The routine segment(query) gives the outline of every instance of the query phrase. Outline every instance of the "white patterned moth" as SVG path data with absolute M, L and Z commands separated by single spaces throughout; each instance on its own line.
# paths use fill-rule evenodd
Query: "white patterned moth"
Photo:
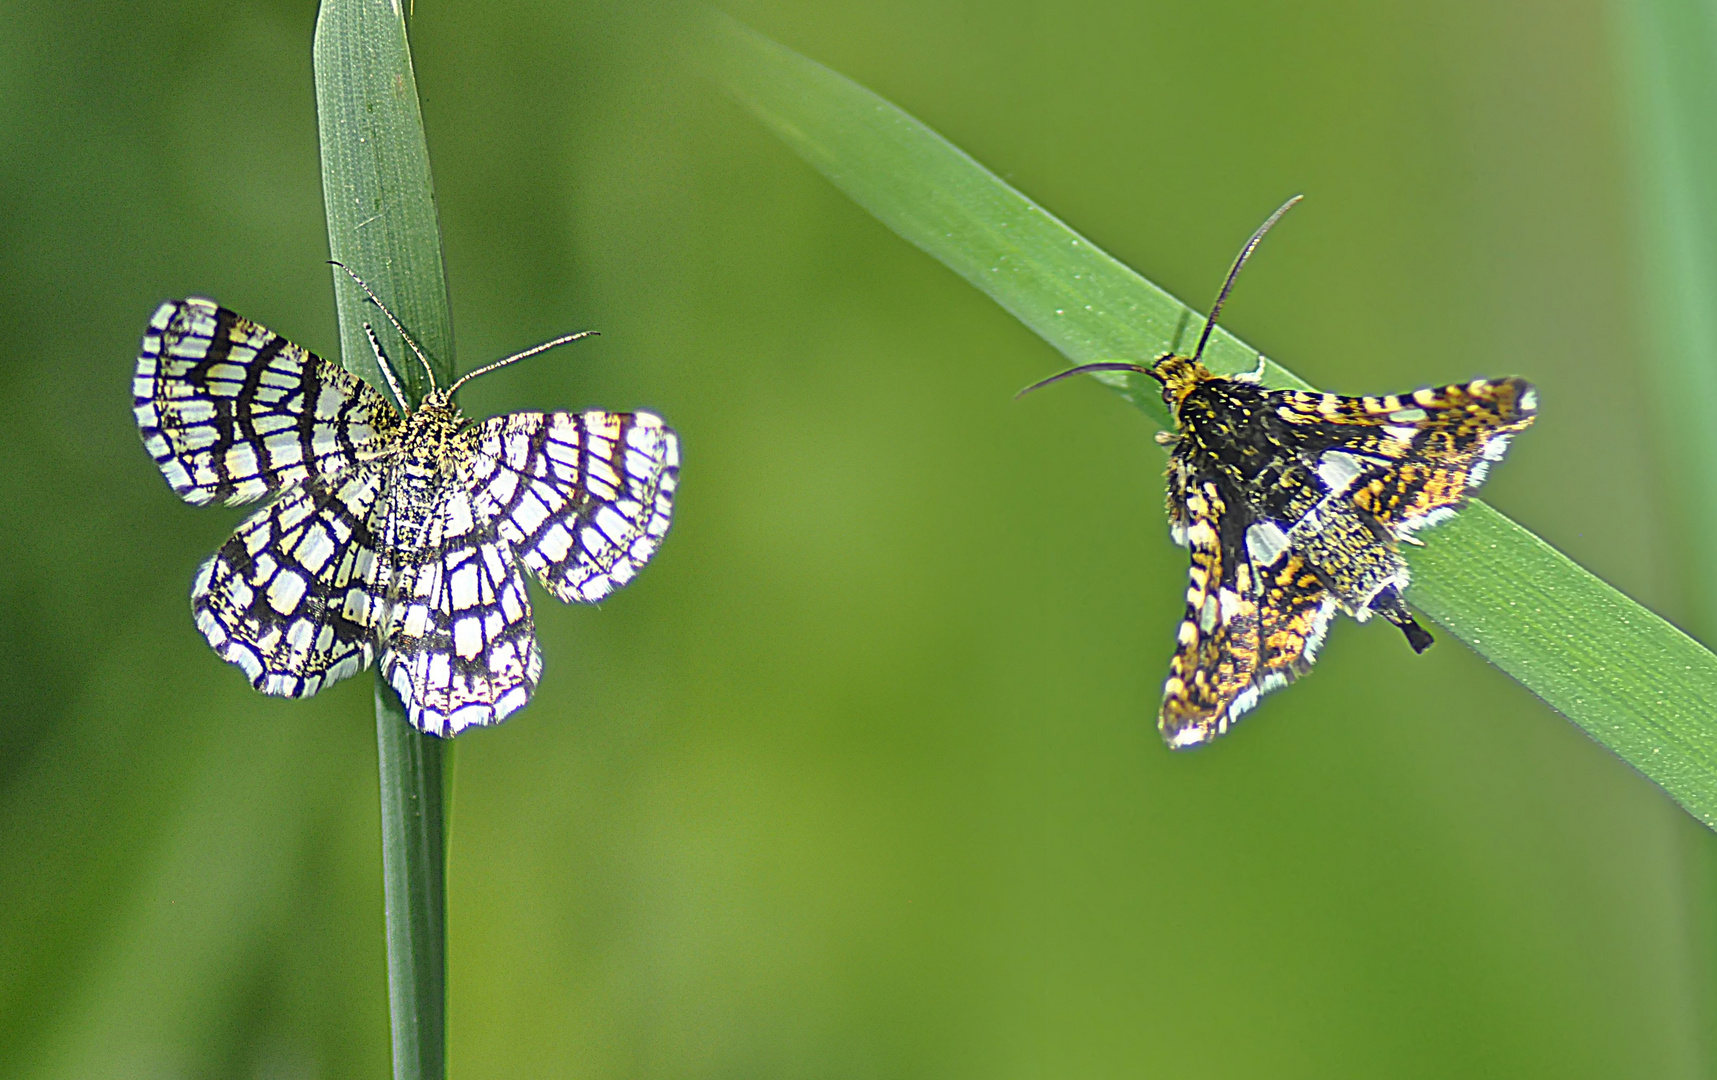
M 438 737 L 501 721 L 528 702 L 543 667 L 520 563 L 561 601 L 594 603 L 632 579 L 655 552 L 669 527 L 679 465 L 677 434 L 649 412 L 520 412 L 468 424 L 451 399 L 469 378 L 584 335 L 569 335 L 471 372 L 444 390 L 404 327 L 395 326 L 428 370 L 432 391 L 404 414 L 358 377 L 205 298 L 164 302 L 152 316 L 142 342 L 134 382 L 135 414 L 144 443 L 174 491 L 188 502 L 236 505 L 272 497 L 197 571 L 191 595 L 195 623 L 215 650 L 267 694 L 303 698 L 376 662 L 416 728 Z M 371 332 L 378 360 L 397 401 L 405 401 Z

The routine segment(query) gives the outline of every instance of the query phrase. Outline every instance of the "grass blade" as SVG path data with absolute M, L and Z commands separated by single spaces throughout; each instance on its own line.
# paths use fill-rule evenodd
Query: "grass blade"
M 403 14 L 391 0 L 324 0 L 317 22 L 314 54 L 324 196 L 332 257 L 360 275 L 392 310 L 430 356 L 439 385 L 450 385 L 454 369 L 454 344 L 432 179 Z M 427 391 L 423 369 L 350 279 L 337 268 L 333 269 L 344 365 L 385 392 L 363 325 L 372 324 L 413 404 Z
M 451 385 L 453 369 L 451 322 L 431 175 L 403 13 L 389 0 L 324 0 L 315 30 L 314 59 L 325 200 L 332 256 L 366 280 L 430 354 L 439 386 Z M 410 727 L 397 695 L 377 677 L 376 701 L 390 1006 L 395 1080 L 441 1080 L 446 1076 L 445 771 L 450 766 L 451 747 Z M 428 389 L 426 374 L 345 274 L 334 269 L 344 364 L 374 385 L 385 388 L 363 325 L 370 322 L 386 348 L 409 404 L 415 404 Z
M 381 796 L 388 969 L 395 1080 L 438 1080 L 446 1075 L 445 973 L 446 969 L 445 923 L 446 782 L 453 744 L 421 733 L 410 725 L 397 694 L 378 677 L 375 684 Z
M 1203 316 L 1121 264 L 904 111 L 862 86 L 722 16 L 713 16 L 710 42 L 717 71 L 732 93 L 782 139 L 871 214 L 981 289 L 1075 363 L 1104 359 L 1143 360 L 1184 345 L 1202 326 Z M 1659 785 L 1703 823 L 1717 828 L 1717 656 L 1486 505 L 1479 503 L 1437 531 L 1428 547 L 1407 552 L 1415 575 L 1410 601 Z M 1142 376 L 1097 375 L 1162 426 L 1170 423 L 1155 383 Z M 1260 354 L 1219 327 L 1204 357 L 1219 373 L 1252 369 Z M 1271 362 L 1265 376 L 1271 386 L 1308 385 Z

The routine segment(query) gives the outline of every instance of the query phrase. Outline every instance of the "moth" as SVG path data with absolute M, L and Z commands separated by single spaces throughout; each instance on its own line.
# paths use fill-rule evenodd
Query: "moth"
M 1300 197 L 1294 196 L 1259 227 L 1237 256 L 1191 355 L 1164 354 L 1150 365 L 1109 361 L 1081 365 L 1027 387 L 1023 394 L 1072 375 L 1106 370 L 1140 372 L 1159 382 L 1175 428 L 1156 437 L 1171 450 L 1167 471 L 1167 514 L 1172 538 L 1190 551 L 1189 589 L 1158 717 L 1159 731 L 1172 748 L 1199 746 L 1223 734 L 1265 694 L 1308 672 L 1337 611 L 1363 622 L 1375 615 L 1399 627 L 1416 653 L 1434 641 L 1404 603 L 1411 575 L 1399 545 L 1423 543 L 1414 534 L 1452 516 L 1505 453 L 1511 438 L 1534 421 L 1537 405 L 1535 388 L 1520 378 L 1482 379 L 1404 394 L 1356 397 L 1263 387 L 1262 370 L 1233 376 L 1214 375 L 1200 360 L 1235 278 L 1264 235 Z
M 669 527 L 679 468 L 678 435 L 650 412 L 523 412 L 467 423 L 452 397 L 469 379 L 588 334 L 567 335 L 475 370 L 442 389 L 424 352 L 363 282 L 352 275 L 422 362 L 432 389 L 418 406 L 402 411 L 356 376 L 208 299 L 196 298 L 161 303 L 144 334 L 134 377 L 134 412 L 143 442 L 172 489 L 187 502 L 235 505 L 270 499 L 198 570 L 192 588 L 193 620 L 214 650 L 266 694 L 302 698 L 376 663 L 417 729 L 440 737 L 500 721 L 527 703 L 543 670 L 523 573 L 527 569 L 557 600 L 595 603 L 631 580 L 653 556 Z M 370 325 L 364 326 L 395 401 L 406 401 Z

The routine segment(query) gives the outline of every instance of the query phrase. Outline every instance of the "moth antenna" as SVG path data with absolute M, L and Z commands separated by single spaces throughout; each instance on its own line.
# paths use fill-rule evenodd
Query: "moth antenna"
M 343 270 L 383 314 L 419 360 L 426 373 L 432 392 L 439 389 L 433 368 L 426 354 L 396 316 L 376 295 L 363 279 L 343 263 L 330 259 L 330 264 Z
M 1296 194 L 1279 207 L 1252 235 L 1243 247 L 1231 268 L 1208 317 L 1191 360 L 1198 363 L 1216 325 L 1219 314 L 1233 286 L 1238 274 L 1264 236 L 1290 208 L 1302 199 L 1304 195 Z M 1124 362 L 1098 362 L 1078 366 L 1065 370 L 1026 387 L 1016 394 L 1016 400 L 1024 395 L 1073 375 L 1098 371 L 1133 371 L 1151 375 L 1151 369 L 1137 364 Z
M 1239 272 L 1265 235 L 1289 209 L 1302 199 L 1304 195 L 1296 194 L 1279 207 L 1253 234 L 1241 250 L 1231 268 L 1207 319 L 1196 349 L 1191 358 L 1195 363 L 1199 362 L 1207 342 L 1216 326 L 1218 316 L 1231 290 Z
M 564 335 L 476 369 L 458 378 L 448 389 L 446 397 L 451 398 L 463 384 L 470 380 L 518 361 L 587 337 L 600 336 L 598 331 L 588 330 Z
M 409 403 L 404 395 L 391 366 L 370 323 L 366 321 L 362 324 L 377 360 L 378 366 L 393 396 L 395 403 L 402 412 L 409 412 Z
M 1141 365 L 1128 362 L 1111 361 L 1085 364 L 1065 370 L 1025 387 L 1016 394 L 1016 400 L 1031 392 L 1074 375 L 1098 371 L 1131 371 L 1150 375 L 1150 369 Z

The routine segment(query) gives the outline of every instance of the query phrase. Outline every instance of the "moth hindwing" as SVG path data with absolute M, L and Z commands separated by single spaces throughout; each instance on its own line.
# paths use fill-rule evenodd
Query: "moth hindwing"
M 437 389 L 407 415 L 353 375 L 207 299 L 162 303 L 145 332 L 134 376 L 134 411 L 144 443 L 174 491 L 188 502 L 241 504 L 271 497 L 198 571 L 191 591 L 194 620 L 213 648 L 265 693 L 303 698 L 376 662 L 417 728 L 437 736 L 498 722 L 527 703 L 542 670 L 521 564 L 561 601 L 595 602 L 629 581 L 654 554 L 670 524 L 679 463 L 678 436 L 650 413 L 519 413 L 467 424 L 447 391 Z

